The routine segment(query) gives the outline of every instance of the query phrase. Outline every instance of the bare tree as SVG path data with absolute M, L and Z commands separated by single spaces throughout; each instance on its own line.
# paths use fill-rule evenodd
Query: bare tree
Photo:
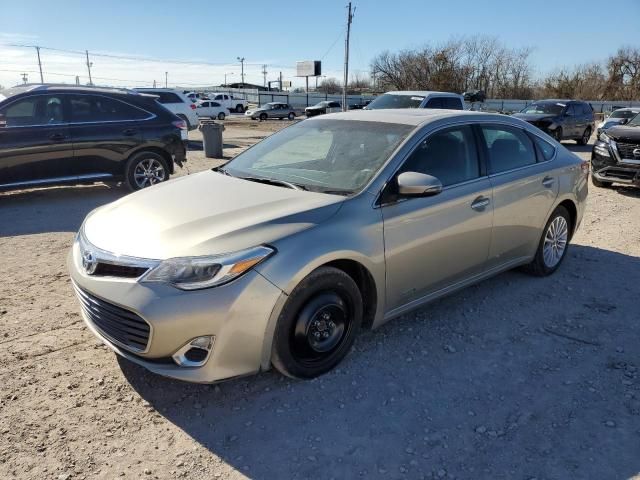
M 322 81 L 317 90 L 328 94 L 336 94 L 342 92 L 342 85 L 336 78 L 330 77 L 322 80 Z

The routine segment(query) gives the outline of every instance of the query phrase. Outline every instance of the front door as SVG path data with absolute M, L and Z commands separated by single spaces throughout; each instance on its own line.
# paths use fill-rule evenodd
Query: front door
M 70 131 L 74 147 L 74 169 L 79 175 L 93 177 L 101 176 L 108 179 L 110 175 L 114 175 L 123 171 L 123 165 L 136 147 L 143 142 L 141 131 L 138 122 L 153 115 L 127 103 L 109 97 L 92 94 L 69 95 L 71 119 Z
M 73 172 L 68 169 L 73 158 L 73 149 L 62 96 L 42 94 L 25 97 L 7 105 L 0 112 L 0 185 L 9 185 L 36 182 L 44 182 L 72 176 Z
M 479 161 L 474 133 L 470 126 L 459 126 L 436 132 L 423 141 L 407 159 L 398 173 L 412 171 L 432 175 L 440 179 L 444 187 L 442 192 L 432 197 L 416 198 L 398 198 L 383 206 L 387 293 L 387 314 L 391 314 L 406 305 L 417 302 L 429 295 L 480 273 L 486 263 L 491 237 L 493 210 L 491 185 Z M 394 188 L 396 184 L 392 181 L 389 188 Z
M 517 128 L 499 125 L 481 125 L 481 131 L 488 157 L 489 176 L 493 190 L 494 215 L 492 236 L 488 267 L 494 267 L 533 256 L 538 245 L 542 228 L 558 193 L 558 179 L 549 168 L 549 163 L 542 158 L 538 160 L 533 142 L 525 131 Z

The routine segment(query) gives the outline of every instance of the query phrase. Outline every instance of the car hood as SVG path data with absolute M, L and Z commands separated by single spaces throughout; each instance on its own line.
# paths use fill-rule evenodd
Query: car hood
M 635 143 L 640 141 L 640 126 L 622 126 L 618 125 L 610 127 L 606 131 L 606 135 L 613 139 L 616 141 L 628 142 L 627 141 Z
M 528 122 L 534 121 L 547 120 L 552 120 L 556 118 L 556 116 L 555 115 L 543 114 L 531 114 L 517 113 L 512 116 L 521 119 Z
M 620 118 L 609 118 L 600 123 L 599 122 L 598 128 L 608 128 L 612 126 L 620 124 L 620 122 L 624 119 Z
M 134 193 L 94 211 L 86 219 L 83 228 L 86 239 L 96 247 L 115 254 L 154 259 L 227 253 L 271 242 L 319 224 L 337 212 L 345 197 L 299 190 L 247 181 L 210 171 L 183 177 Z

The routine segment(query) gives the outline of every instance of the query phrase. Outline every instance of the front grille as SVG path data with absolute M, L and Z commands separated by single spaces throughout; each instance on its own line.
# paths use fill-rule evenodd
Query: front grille
M 105 301 L 74 285 L 82 309 L 88 319 L 102 335 L 120 345 L 137 352 L 146 350 L 150 334 L 150 325 L 135 313 Z
M 616 178 L 633 181 L 637 174 L 638 174 L 638 170 L 629 170 L 614 168 L 610 168 L 600 173 L 601 176 L 608 177 Z
M 144 267 L 138 267 L 122 265 L 118 265 L 101 262 L 97 264 L 96 270 L 91 274 L 94 276 L 107 276 L 129 278 L 137 278 L 147 272 L 148 268 Z
M 635 157 L 633 154 L 633 150 L 640 148 L 640 144 L 629 143 L 621 142 L 616 142 L 616 145 L 621 158 L 628 159 L 633 159 L 640 160 L 640 158 Z

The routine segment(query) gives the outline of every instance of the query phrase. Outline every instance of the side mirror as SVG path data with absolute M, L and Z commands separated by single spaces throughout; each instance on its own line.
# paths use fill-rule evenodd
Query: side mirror
M 430 175 L 414 172 L 404 172 L 397 177 L 398 191 L 399 195 L 411 197 L 425 197 L 439 194 L 443 188 L 442 182 L 437 178 Z

